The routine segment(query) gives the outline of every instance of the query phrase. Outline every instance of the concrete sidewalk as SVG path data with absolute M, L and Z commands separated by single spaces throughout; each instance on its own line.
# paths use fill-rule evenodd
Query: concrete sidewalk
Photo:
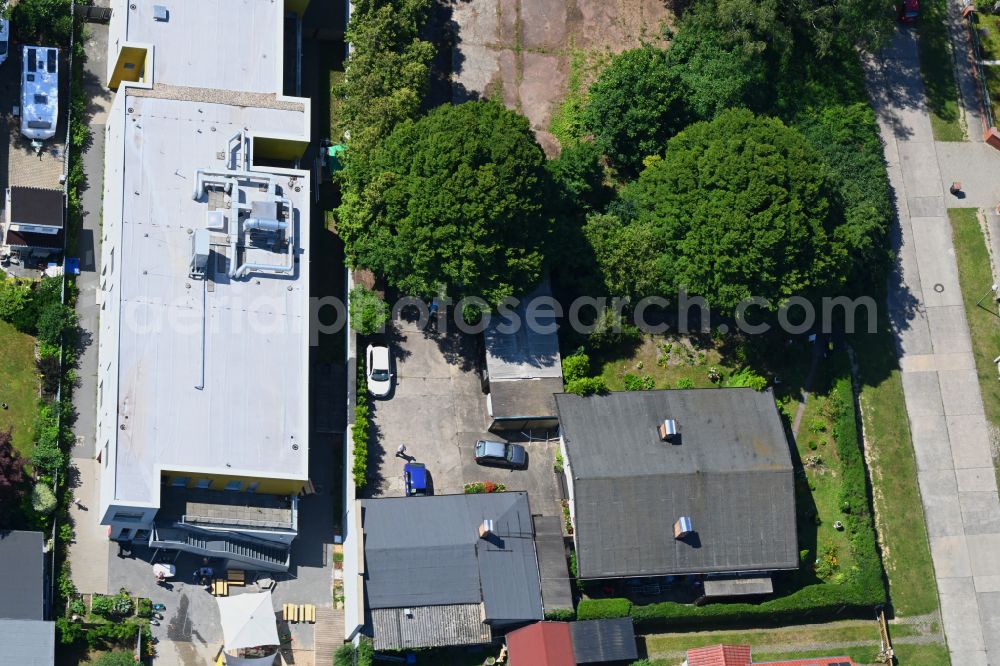
M 1000 508 L 987 428 L 960 288 L 951 231 L 946 212 L 946 194 L 920 76 L 916 41 L 913 32 L 898 30 L 887 50 L 865 61 L 866 80 L 885 145 L 885 156 L 899 220 L 892 234 L 899 261 L 889 284 L 889 311 L 897 338 L 903 385 L 947 641 L 954 666 L 1000 665 L 1000 540 Z
M 83 213 L 82 228 L 77 231 L 77 252 L 80 259 L 80 274 L 77 279 L 79 294 L 76 307 L 81 330 L 78 366 L 79 383 L 73 396 L 77 417 L 73 427 L 76 442 L 71 455 L 76 474 L 74 494 L 86 508 L 71 507 L 71 516 L 75 526 L 76 539 L 68 554 L 75 584 L 81 592 L 108 592 L 108 556 L 110 548 L 106 527 L 100 525 L 99 502 L 99 484 L 101 465 L 96 459 L 97 451 L 95 446 L 99 323 L 100 307 L 98 300 L 100 269 L 101 231 L 106 109 L 112 94 L 99 83 L 105 78 L 107 26 L 90 24 L 88 28 L 90 38 L 85 46 L 88 59 L 85 67 L 84 86 L 88 95 L 88 117 L 92 133 L 92 141 L 82 155 L 86 183 L 81 190 Z

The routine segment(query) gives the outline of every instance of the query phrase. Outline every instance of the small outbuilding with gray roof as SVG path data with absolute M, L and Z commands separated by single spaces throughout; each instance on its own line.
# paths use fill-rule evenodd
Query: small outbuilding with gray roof
M 364 549 L 365 601 L 368 627 L 377 650 L 488 643 L 497 629 L 503 630 L 543 618 L 541 588 L 531 513 L 526 492 L 509 492 L 477 495 L 451 495 L 373 499 L 360 501 Z
M 771 392 L 738 388 L 621 392 L 598 396 L 556 395 L 562 434 L 562 446 L 580 578 L 590 579 L 697 574 L 765 572 L 796 569 L 798 560 L 793 470 L 788 441 Z
M 44 540 L 42 532 L 20 531 L 0 531 L 0 613 L 0 664 L 16 664 L 20 666 L 49 666 L 54 663 L 54 651 L 55 641 L 54 622 L 45 620 L 46 610 L 45 565 Z
M 555 393 L 562 391 L 563 385 L 554 302 L 547 281 L 531 294 L 520 300 L 516 308 L 507 309 L 501 307 L 500 312 L 491 318 L 484 332 L 486 378 L 489 390 L 487 405 L 491 420 L 490 431 L 497 431 L 554 429 L 558 425 L 554 397 Z

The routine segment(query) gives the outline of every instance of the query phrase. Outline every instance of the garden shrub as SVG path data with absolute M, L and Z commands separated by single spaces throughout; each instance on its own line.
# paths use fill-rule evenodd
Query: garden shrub
M 353 643 L 346 643 L 335 650 L 333 662 L 335 666 L 354 666 L 354 662 L 355 648 Z
M 626 391 L 655 390 L 655 381 L 653 377 L 649 375 L 638 375 L 631 373 L 627 373 L 623 379 L 624 387 Z
M 359 490 L 365 486 L 367 478 L 368 444 L 370 428 L 365 360 L 363 356 L 359 356 L 357 360 L 357 376 L 355 418 L 352 430 L 352 439 L 354 446 L 353 455 L 352 474 L 355 485 Z
M 566 383 L 570 382 L 574 380 L 584 378 L 588 376 L 590 372 L 590 360 L 588 355 L 581 350 L 563 358 L 562 364 L 563 378 Z
M 553 609 L 545 612 L 544 617 L 545 621 L 556 621 L 565 622 L 574 621 L 576 613 L 572 609 Z
M 134 654 L 130 651 L 117 651 L 115 652 L 107 653 L 100 656 L 94 664 L 96 666 L 135 666 Z
M 743 368 L 730 375 L 723 385 L 729 388 L 743 388 L 741 387 L 751 388 L 757 391 L 763 391 L 767 386 L 767 380 L 750 368 Z
M 32 509 L 37 513 L 43 516 L 49 516 L 55 509 L 57 504 L 57 500 L 53 491 L 45 484 L 40 482 L 34 486 L 32 493 L 31 501 Z
M 382 330 L 384 326 L 390 317 L 390 310 L 388 304 L 374 291 L 369 289 L 363 285 L 358 284 L 352 288 L 349 294 L 349 312 L 351 323 L 351 328 L 362 335 L 372 335 Z
M 623 598 L 600 598 L 596 599 L 584 599 L 580 601 L 577 611 L 577 620 L 603 619 L 628 617 L 633 607 L 631 602 L 627 599 Z
M 506 491 L 506 486 L 501 483 L 495 483 L 491 481 L 487 481 L 483 482 L 475 482 L 464 484 L 464 494 L 480 494 L 501 493 Z
M 112 597 L 101 595 L 94 595 L 91 606 L 92 611 L 96 614 L 107 617 L 111 615 L 113 610 L 114 604 Z
M 685 377 L 683 377 L 677 380 L 676 389 L 694 389 L 694 383 L 692 379 Z
M 605 381 L 602 377 L 585 377 L 571 380 L 565 384 L 565 392 L 583 396 L 587 396 L 595 394 L 602 394 L 607 393 L 608 389 Z

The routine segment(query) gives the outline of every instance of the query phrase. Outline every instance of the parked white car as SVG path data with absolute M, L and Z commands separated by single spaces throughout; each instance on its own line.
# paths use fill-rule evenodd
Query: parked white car
M 388 347 L 370 345 L 367 347 L 366 358 L 367 385 L 370 393 L 377 397 L 385 397 L 390 393 L 392 385 L 392 379 L 390 355 Z
M 4 19 L 0 19 L 0 65 L 7 60 L 9 50 L 10 28 L 9 20 Z

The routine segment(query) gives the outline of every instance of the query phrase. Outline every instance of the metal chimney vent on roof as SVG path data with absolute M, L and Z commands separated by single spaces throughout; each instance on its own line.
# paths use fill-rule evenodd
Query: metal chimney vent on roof
M 480 524 L 478 532 L 480 538 L 486 539 L 494 535 L 494 521 L 491 519 L 484 519 L 482 523 Z
M 163 5 L 153 5 L 153 17 L 155 21 L 165 22 L 169 20 L 169 13 L 167 8 Z
M 673 524 L 674 538 L 677 539 L 683 539 L 694 531 L 691 518 L 686 516 L 682 516 Z
M 677 423 L 674 419 L 666 419 L 658 425 L 658 433 L 661 441 L 675 443 L 679 443 L 679 431 Z
M 404 608 L 404 613 L 405 617 L 412 619 L 414 616 L 413 610 L 410 608 Z

